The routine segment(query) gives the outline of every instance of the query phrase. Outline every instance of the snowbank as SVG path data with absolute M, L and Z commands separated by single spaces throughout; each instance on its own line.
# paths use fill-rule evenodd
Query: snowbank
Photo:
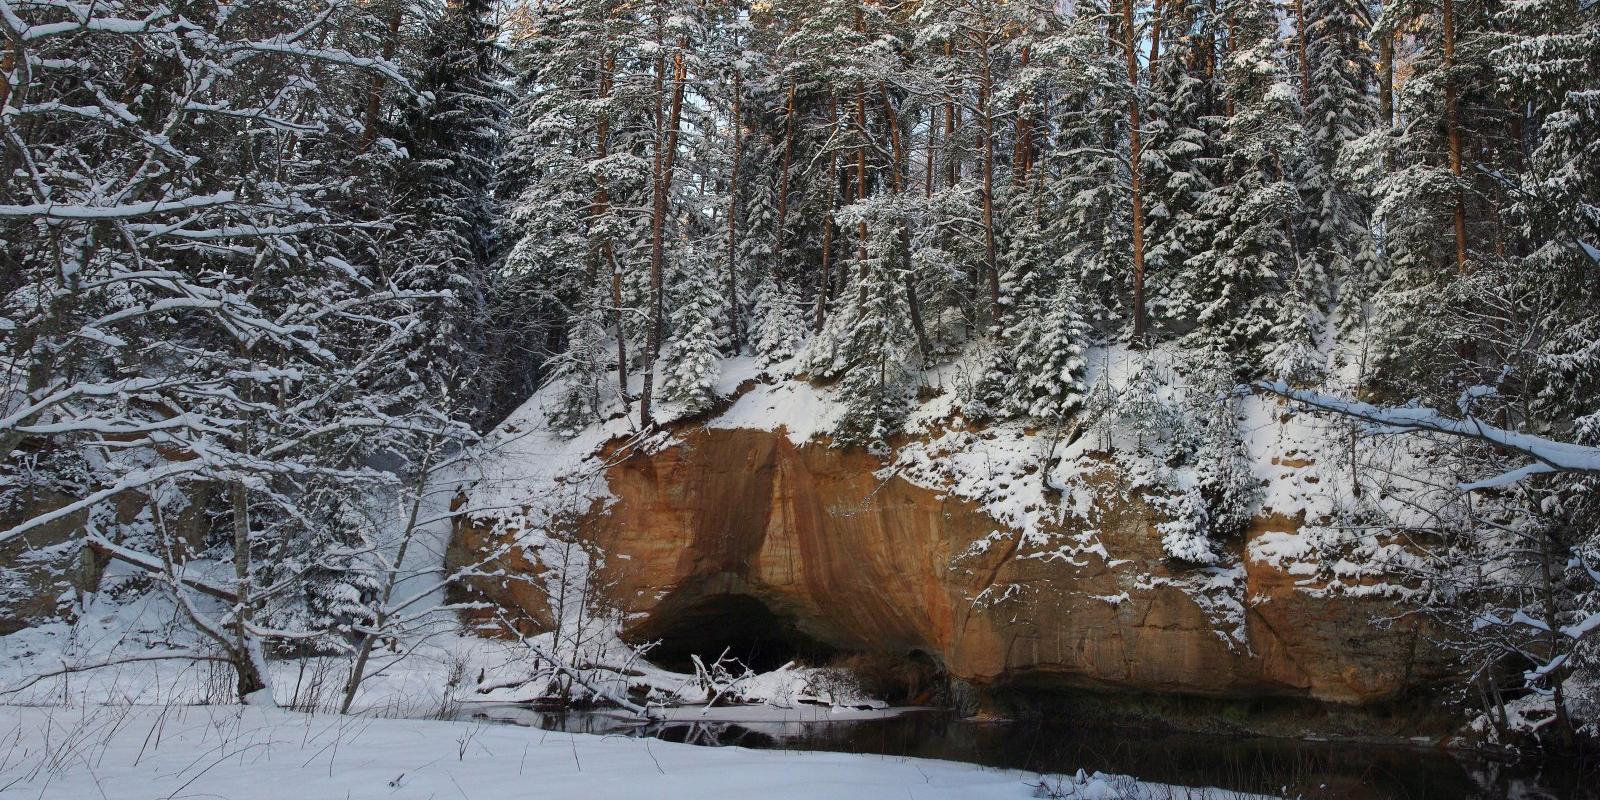
M 574 797 L 589 800 L 659 798 L 798 800 L 896 797 L 975 800 L 1033 797 L 1040 779 L 1024 774 L 948 762 L 839 754 L 702 747 L 642 739 L 547 732 L 505 725 L 305 715 L 251 707 L 98 706 L 82 708 L 0 707 L 0 731 L 8 750 L 0 763 L 0 786 L 40 800 L 147 800 L 152 797 L 204 797 L 231 800 L 277 800 L 281 798 L 448 798 Z M 1107 800 L 1173 796 L 1162 787 L 1098 775 L 1048 781 L 1056 797 Z M 1180 795 L 1198 800 L 1236 796 L 1211 790 Z

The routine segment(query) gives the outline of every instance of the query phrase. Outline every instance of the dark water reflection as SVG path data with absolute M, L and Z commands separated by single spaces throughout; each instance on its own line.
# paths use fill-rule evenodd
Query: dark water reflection
M 846 752 L 949 760 L 1043 773 L 1103 772 L 1135 776 L 1143 780 L 1188 786 L 1213 786 L 1243 792 L 1321 800 L 1600 800 L 1596 771 L 1571 763 L 1512 766 L 1435 749 L 1143 731 L 1112 731 L 1069 725 L 977 721 L 938 711 L 914 711 L 892 718 L 829 723 L 697 722 L 642 723 L 601 712 L 542 712 L 514 706 L 478 706 L 465 709 L 462 716 L 557 731 L 656 738 L 702 745 Z

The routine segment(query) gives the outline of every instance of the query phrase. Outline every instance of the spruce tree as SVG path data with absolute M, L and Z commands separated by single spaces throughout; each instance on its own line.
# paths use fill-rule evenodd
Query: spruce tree
M 1209 250 L 1217 221 L 1206 215 L 1206 199 L 1213 191 L 1219 148 L 1213 131 L 1219 122 L 1212 116 L 1210 89 L 1201 67 L 1200 38 L 1211 35 L 1206 18 L 1188 7 L 1168 26 L 1172 36 L 1164 42 L 1162 61 L 1153 68 L 1142 157 L 1143 178 L 1148 199 L 1147 268 L 1151 280 L 1151 314 L 1165 330 L 1183 332 L 1198 313 L 1190 280 L 1204 274 L 1196 259 Z
M 1077 78 L 1063 86 L 1062 113 L 1052 133 L 1051 151 L 1047 162 L 1052 178 L 1044 185 L 1056 214 L 1045 232 L 1046 239 L 1062 243 L 1061 267 L 1065 277 L 1074 281 L 1090 301 L 1088 320 L 1105 333 L 1126 327 L 1132 270 L 1132 208 L 1124 145 L 1129 84 L 1114 52 L 1121 46 L 1109 41 L 1104 25 L 1109 10 L 1098 0 L 1080 5 L 1077 16 L 1057 43 L 1063 64 L 1077 73 Z
M 681 242 L 674 252 L 672 277 L 669 282 L 670 331 L 662 364 L 662 396 L 668 400 L 681 403 L 692 413 L 708 408 L 716 399 L 715 388 L 720 371 L 719 360 L 726 341 L 726 326 L 722 316 L 724 309 L 720 285 L 712 260 L 687 242 Z
M 1083 315 L 1083 298 L 1072 282 L 1063 280 L 1049 297 L 1038 295 L 1029 297 L 1018 307 L 1018 321 L 1006 332 L 1013 351 L 1015 367 L 1003 407 L 1012 413 L 1026 416 L 1045 424 L 1060 424 L 1085 404 L 1086 392 L 1083 382 L 1086 369 L 1085 352 L 1090 343 L 1090 329 Z
M 909 409 L 913 384 L 911 337 L 898 275 L 894 268 L 893 248 L 898 246 L 898 237 L 891 227 L 881 224 L 869 244 L 868 258 L 860 264 L 856 283 L 849 292 L 854 309 L 838 314 L 850 321 L 837 357 L 848 366 L 839 387 L 846 406 L 834 433 L 841 443 L 860 445 L 882 452 Z
M 1358 322 L 1383 278 L 1381 260 L 1368 224 L 1372 213 L 1369 182 L 1361 176 L 1371 168 L 1361 162 L 1368 155 L 1353 151 L 1352 146 L 1376 127 L 1375 99 L 1370 89 L 1377 77 L 1369 40 L 1373 32 L 1367 4 L 1350 0 L 1311 0 L 1306 4 L 1310 85 L 1304 119 L 1305 156 L 1298 180 L 1304 205 L 1302 227 L 1308 279 L 1302 289 L 1310 294 L 1309 301 L 1321 310 L 1330 310 L 1337 304 L 1346 328 Z
M 460 375 L 487 376 L 491 371 L 461 361 L 488 354 L 489 294 L 494 291 L 495 233 L 499 216 L 494 197 L 501 134 L 510 99 L 503 86 L 506 70 L 493 19 L 495 4 L 490 0 L 461 0 L 447 4 L 425 31 L 416 105 L 409 112 L 401 144 L 410 154 L 399 177 L 412 209 L 413 237 L 428 241 L 400 254 L 419 259 L 418 288 L 448 288 L 453 301 L 440 307 L 437 324 L 442 327 L 432 350 L 418 350 L 427 360 L 415 366 L 420 373 L 434 368 Z M 441 380 L 445 372 L 431 375 L 430 380 Z
M 553 430 L 571 435 L 592 423 L 600 421 L 607 408 L 618 396 L 607 369 L 614 355 L 609 352 L 610 333 L 607 323 L 607 298 L 592 288 L 581 306 L 570 316 L 566 331 L 566 347 L 551 359 L 547 367 L 550 398 L 544 410 Z
M 800 349 L 806 335 L 805 314 L 792 290 L 768 276 L 757 288 L 754 303 L 755 352 L 763 366 L 770 367 L 792 358 Z
M 1197 328 L 1188 339 L 1194 346 L 1218 342 L 1245 372 L 1258 373 L 1267 366 L 1269 350 L 1315 345 L 1302 339 L 1310 330 L 1314 306 L 1308 304 L 1292 234 L 1292 216 L 1298 206 L 1297 190 L 1291 179 L 1299 141 L 1299 101 L 1280 64 L 1274 19 L 1268 9 L 1244 2 L 1232 7 L 1239 48 L 1227 59 L 1226 92 L 1235 109 L 1219 139 L 1222 161 L 1219 182 L 1206 197 L 1203 214 L 1217 222 L 1209 250 L 1193 259 L 1185 281 L 1195 302 Z
M 1494 55 L 1504 85 L 1524 102 L 1529 118 L 1520 124 L 1537 132 L 1521 170 L 1507 170 L 1511 201 L 1505 213 L 1528 241 L 1513 259 L 1513 276 L 1537 301 L 1538 313 L 1526 316 L 1543 330 L 1533 336 L 1540 343 L 1533 363 L 1525 367 L 1539 415 L 1549 418 L 1600 419 L 1600 317 L 1594 310 L 1600 307 L 1600 16 L 1563 0 L 1536 0 L 1504 7 L 1498 19 L 1505 33 Z

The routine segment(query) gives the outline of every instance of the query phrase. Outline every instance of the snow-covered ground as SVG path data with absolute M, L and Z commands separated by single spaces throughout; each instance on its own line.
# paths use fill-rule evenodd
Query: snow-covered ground
M 83 598 L 77 623 L 49 623 L 0 638 L 0 702 L 32 705 L 0 707 L 0 792 L 40 798 L 216 797 L 246 800 L 288 793 L 294 797 L 628 797 L 910 797 L 1233 798 L 1233 793 L 1147 785 L 1123 778 L 1046 778 L 952 763 L 864 756 L 695 747 L 642 739 L 544 732 L 510 725 L 421 721 L 421 717 L 462 715 L 460 701 L 514 703 L 537 699 L 545 687 L 526 673 L 531 657 L 523 643 L 471 636 L 442 608 L 406 628 L 363 686 L 350 718 L 224 705 L 233 694 L 226 665 L 162 658 L 197 646 L 169 599 L 157 593 L 118 597 L 118 579 L 133 575 L 114 564 L 101 593 Z M 995 531 L 974 548 L 1021 536 L 1018 558 L 1110 558 L 1092 523 L 1093 487 L 1076 480 L 1103 448 L 1132 450 L 1116 426 L 1075 438 L 1012 423 L 976 428 L 963 421 L 962 396 L 970 365 L 961 360 L 927 371 L 922 382 L 936 391 L 909 414 L 907 440 L 885 460 L 882 473 L 976 502 L 996 519 Z M 493 431 L 478 450 L 435 475 L 403 591 L 430 592 L 419 608 L 444 602 L 437 589 L 450 533 L 451 500 L 464 498 L 460 511 L 500 523 L 538 562 L 564 565 L 545 574 L 575 596 L 607 553 L 563 550 L 554 522 L 610 500 L 604 469 L 620 453 L 671 446 L 672 430 L 637 436 L 634 418 L 618 415 L 574 433 L 553 432 L 544 417 L 547 388 Z M 1307 591 L 1324 591 L 1330 583 L 1317 524 L 1338 515 L 1350 492 L 1343 464 L 1310 456 L 1327 453 L 1344 430 L 1310 415 L 1290 414 L 1278 400 L 1250 397 L 1239 407 L 1250 467 L 1264 487 L 1260 508 L 1309 523 L 1296 532 L 1272 532 L 1182 585 L 1213 616 L 1220 637 L 1244 644 L 1238 622 L 1248 601 L 1240 558 L 1274 562 L 1304 577 Z M 853 697 L 836 697 L 801 669 L 737 678 L 736 697 L 763 705 L 707 710 L 691 679 L 630 660 L 635 654 L 612 635 L 596 635 L 581 660 L 612 665 L 684 707 L 657 709 L 664 718 L 749 724 L 858 719 L 891 714 Z M 784 378 L 780 367 L 764 375 L 751 358 L 723 362 L 715 393 L 725 398 L 747 389 L 704 425 L 784 431 L 798 445 L 829 434 L 842 408 L 837 389 Z M 283 706 L 327 709 L 347 666 L 338 656 L 272 662 L 276 701 Z M 1110 393 L 1124 388 L 1146 361 L 1158 362 L 1164 395 L 1187 391 L 1171 374 L 1174 353 L 1134 354 L 1114 349 L 1093 352 L 1088 383 Z M 609 627 L 618 621 L 588 612 L 586 624 Z M 666 405 L 658 418 L 677 419 L 684 410 Z M 1004 602 L 1004 597 L 972 599 L 980 608 Z M 1061 533 L 1067 516 L 1078 518 L 1071 536 Z M 1353 566 L 1333 578 L 1363 575 Z M 1328 549 L 1346 555 L 1349 542 Z M 117 666 L 77 671 L 107 661 Z
M 556 733 L 502 725 L 297 714 L 278 710 L 235 706 L 104 706 L 57 708 L 11 706 L 0 708 L 0 793 L 45 800 L 188 798 L 259 800 L 361 798 L 460 798 L 464 800 L 523 798 L 762 800 L 845 798 L 990 799 L 1050 796 L 1080 800 L 1138 800 L 1173 797 L 1208 800 L 1239 797 L 1219 790 L 1187 791 L 1110 776 L 1048 778 L 949 762 L 828 753 L 701 747 L 643 739 Z

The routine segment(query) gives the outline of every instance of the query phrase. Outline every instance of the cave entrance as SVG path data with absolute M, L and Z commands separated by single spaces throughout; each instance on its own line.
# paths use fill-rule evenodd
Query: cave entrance
M 800 631 L 794 618 L 776 613 L 760 600 L 746 595 L 722 594 L 702 598 L 681 607 L 659 607 L 636 633 L 638 640 L 660 642 L 645 657 L 662 668 L 680 672 L 693 672 L 692 656 L 697 655 L 709 665 L 726 649 L 729 655 L 757 672 L 771 671 L 791 661 L 812 665 L 825 664 L 839 654 L 836 649 Z

